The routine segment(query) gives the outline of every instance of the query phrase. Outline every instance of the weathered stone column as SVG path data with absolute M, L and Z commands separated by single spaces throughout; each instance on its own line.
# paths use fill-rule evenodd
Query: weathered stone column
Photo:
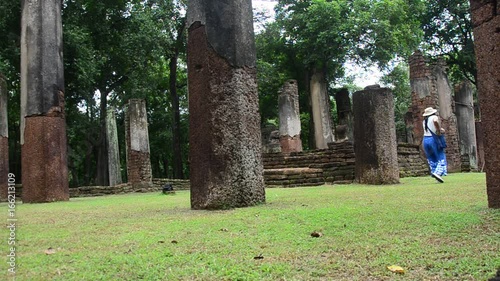
M 478 93 L 481 116 L 481 121 L 484 132 L 485 165 L 488 201 L 489 208 L 500 208 L 500 157 L 500 123 L 498 117 L 500 114 L 500 101 L 499 97 L 500 89 L 500 4 L 498 0 L 480 1 L 482 0 L 470 0 L 473 28 L 477 68 Z
M 278 127 L 274 125 L 268 124 L 261 128 L 262 149 L 262 153 L 280 153 L 281 151 L 280 136 Z
M 279 115 L 280 124 L 279 128 L 280 136 L 281 152 L 286 153 L 302 151 L 302 144 L 300 136 L 301 131 L 301 127 L 299 107 L 299 99 L 297 81 L 295 80 L 287 80 L 280 90 L 278 101 Z
M 468 170 L 472 169 L 476 171 L 478 167 L 477 158 L 477 149 L 476 140 L 475 123 L 473 97 L 473 90 L 471 84 L 465 81 L 455 87 L 455 111 L 457 119 L 457 124 L 459 135 L 460 153 L 462 157 L 462 167 Z M 467 167 L 463 166 L 468 163 Z
M 141 99 L 130 99 L 127 107 L 125 116 L 126 136 L 127 173 L 128 181 L 135 189 L 146 188 L 152 185 L 152 177 L 150 157 L 150 153 L 146 104 L 145 100 Z
M 114 186 L 122 183 L 121 170 L 120 158 L 119 154 L 118 135 L 116 123 L 115 111 L 116 110 L 112 107 L 107 110 L 106 121 L 106 128 L 108 159 L 109 183 L 110 186 Z
M 389 89 L 372 86 L 368 86 L 362 91 L 354 92 L 353 97 L 354 129 L 354 143 L 356 164 L 355 173 L 356 181 L 365 184 L 392 184 L 399 183 L 399 171 L 396 135 L 394 116 L 394 100 L 392 92 Z
M 52 0 L 40 1 L 32 1 L 22 0 L 21 40 L 21 129 L 23 202 L 31 203 L 69 200 L 68 172 L 67 163 L 67 144 L 64 105 L 64 79 L 61 10 L 61 1 Z
M 8 196 L 8 182 L 9 164 L 8 129 L 7 107 L 8 95 L 6 82 L 4 77 L 0 72 L 0 201 L 5 201 Z
M 321 71 L 316 71 L 312 76 L 310 82 L 310 90 L 312 110 L 314 126 L 315 143 L 316 149 L 328 149 L 328 143 L 335 141 L 333 130 L 329 97 L 328 99 L 327 87 L 324 75 Z
M 351 106 L 351 102 L 348 89 L 342 87 L 335 95 L 336 106 L 337 106 L 338 125 L 345 125 L 346 130 L 345 131 L 345 137 L 349 140 L 353 141 L 353 115 Z
M 260 117 L 258 109 L 258 96 L 256 80 L 256 56 L 253 27 L 252 0 L 215 1 L 193 0 L 188 2 L 188 65 L 190 128 L 190 154 L 191 208 L 196 209 L 217 209 L 250 206 L 265 202 L 265 196 L 261 148 Z
M 412 103 L 409 110 L 413 119 L 413 143 L 417 145 L 421 145 L 424 131 L 422 124 L 424 118 L 422 115 L 426 107 L 433 107 L 438 109 L 441 119 L 443 128 L 447 131 L 445 134 L 448 146 L 446 149 L 446 156 L 448 164 L 448 172 L 457 172 L 461 170 L 461 160 L 458 139 L 458 129 L 456 123 L 456 117 L 453 112 L 452 97 L 452 90 L 443 64 L 439 63 L 432 65 L 428 65 L 426 59 L 421 52 L 417 51 L 409 58 L 410 72 L 410 81 L 412 92 Z M 422 148 L 422 155 L 424 153 Z
M 412 92 L 411 96 L 412 100 L 411 106 L 409 110 L 413 119 L 413 144 L 421 145 L 423 138 L 424 130 L 422 124 L 424 119 L 422 115 L 426 107 L 439 108 L 438 103 L 438 97 L 435 90 L 435 86 L 432 77 L 431 69 L 428 67 L 426 59 L 420 51 L 416 51 L 409 59 L 410 77 L 410 83 Z
M 456 116 L 454 112 L 453 97 L 452 98 L 453 91 L 446 72 L 446 66 L 444 61 L 440 60 L 433 66 L 433 78 L 435 81 L 437 96 L 438 94 L 439 105 L 438 109 L 442 127 L 446 130 L 445 135 L 447 144 L 446 155 L 448 166 L 448 171 L 453 172 L 460 172 L 462 167 L 457 120 Z

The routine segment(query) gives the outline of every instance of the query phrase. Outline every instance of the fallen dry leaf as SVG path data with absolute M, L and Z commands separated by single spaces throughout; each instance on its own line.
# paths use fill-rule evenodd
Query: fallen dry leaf
M 404 274 L 405 272 L 405 270 L 401 267 L 396 265 L 392 265 L 387 267 L 390 271 L 395 273 Z

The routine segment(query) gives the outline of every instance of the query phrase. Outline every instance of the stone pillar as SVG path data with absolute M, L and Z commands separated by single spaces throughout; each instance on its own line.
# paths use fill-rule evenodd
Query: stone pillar
M 409 111 L 413 119 L 413 143 L 417 145 L 421 145 L 424 131 L 422 124 L 424 118 L 422 115 L 426 107 L 433 107 L 438 109 L 441 119 L 443 128 L 446 130 L 446 136 L 448 147 L 446 150 L 446 155 L 448 163 L 448 172 L 455 172 L 461 171 L 461 160 L 458 139 L 458 129 L 456 123 L 456 117 L 453 112 L 452 93 L 444 66 L 440 63 L 433 65 L 429 65 L 421 52 L 417 51 L 409 58 L 410 72 L 410 81 L 412 92 L 412 103 Z M 423 155 L 423 149 L 421 149 Z
M 426 59 L 420 51 L 416 51 L 409 59 L 410 75 L 410 82 L 412 94 L 411 93 L 412 101 L 409 111 L 413 119 L 413 144 L 421 145 L 423 137 L 424 131 L 422 124 L 424 119 L 422 115 L 426 107 L 438 108 L 438 97 L 435 90 L 435 84 L 432 78 L 431 69 L 428 67 Z
M 442 127 L 445 129 L 445 135 L 447 144 L 446 155 L 448 166 L 448 171 L 453 172 L 460 172 L 462 167 L 459 140 L 459 136 L 456 116 L 454 113 L 453 96 L 452 98 L 453 90 L 449 82 L 444 61 L 440 60 L 433 67 L 433 79 L 435 80 L 436 90 L 438 97 L 439 104 L 438 109 Z
M 500 89 L 500 34 L 499 30 L 500 24 L 500 4 L 498 0 L 470 0 L 473 29 L 477 69 L 477 84 L 482 126 L 484 133 L 484 151 L 487 156 L 485 160 L 486 182 L 487 186 L 488 204 L 489 208 L 500 208 L 500 157 L 500 123 L 498 117 L 500 114 L 500 101 L 499 97 Z
M 193 0 L 188 2 L 188 46 L 187 50 L 188 64 L 190 127 L 189 137 L 190 153 L 191 208 L 196 209 L 218 209 L 251 206 L 265 202 L 265 196 L 261 147 L 260 117 L 258 106 L 258 96 L 256 78 L 256 56 L 253 27 L 252 0 L 216 1 Z
M 356 181 L 363 184 L 391 184 L 400 183 L 396 135 L 394 116 L 394 100 L 392 92 L 386 88 L 370 86 L 361 91 L 355 92 L 353 96 L 354 130 L 354 143 L 356 164 L 355 173 Z
M 152 185 L 152 177 L 150 157 L 147 114 L 145 100 L 141 99 L 130 99 L 126 111 L 125 121 L 126 131 L 126 154 L 128 182 L 136 189 L 147 188 Z
M 50 0 L 44 1 L 30 1 L 22 0 L 21 40 L 21 113 L 22 181 L 23 187 L 22 198 L 24 202 L 30 203 L 69 200 L 69 191 L 67 157 L 67 144 L 64 105 L 64 80 L 61 9 L 61 1 Z
M 261 129 L 262 149 L 262 153 L 280 153 L 281 151 L 280 136 L 279 131 L 277 126 L 271 124 L 267 124 L 262 128 Z
M 7 107 L 8 95 L 6 82 L 4 77 L 0 72 L 0 201 L 5 201 L 8 196 L 8 182 L 9 164 L 8 129 Z
M 406 139 L 402 142 L 413 144 L 415 143 L 414 138 L 414 118 L 412 112 L 408 111 L 405 115 L 404 118 L 406 126 Z
M 108 158 L 109 184 L 110 186 L 114 186 L 122 183 L 121 170 L 120 158 L 119 154 L 118 135 L 116 123 L 115 111 L 116 110 L 112 107 L 107 110 L 106 121 L 106 130 Z
M 332 128 L 333 128 L 330 107 L 330 103 L 327 91 L 327 86 L 324 75 L 321 71 L 317 71 L 311 76 L 310 87 L 311 102 L 314 126 L 315 145 L 317 149 L 328 149 L 328 143 L 335 141 Z
M 474 108 L 473 99 L 473 90 L 471 84 L 465 81 L 455 87 L 455 109 L 457 120 L 457 125 L 459 133 L 459 137 L 460 153 L 462 157 L 462 170 L 478 170 L 477 150 L 475 126 Z M 463 167 L 465 163 L 468 163 L 467 167 Z
M 346 130 L 345 131 L 345 137 L 349 140 L 353 141 L 353 115 L 351 106 L 351 102 L 348 89 L 346 88 L 342 88 L 335 94 L 335 98 L 337 109 L 338 121 L 338 125 L 345 125 Z M 340 136 L 336 136 L 337 138 Z
M 299 107 L 299 99 L 297 81 L 295 80 L 287 80 L 280 90 L 278 102 L 280 126 L 279 127 L 280 138 L 281 152 L 286 153 L 302 151 L 302 144 L 300 136 L 301 131 L 301 127 Z

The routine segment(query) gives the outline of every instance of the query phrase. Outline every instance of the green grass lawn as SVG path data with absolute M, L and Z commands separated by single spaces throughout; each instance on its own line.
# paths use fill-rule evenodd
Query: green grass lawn
M 465 173 L 447 175 L 445 184 L 440 184 L 430 177 L 403 178 L 399 185 L 373 186 L 355 184 L 266 190 L 267 203 L 253 207 L 219 211 L 190 210 L 189 191 L 177 191 L 175 195 L 164 195 L 160 193 L 134 194 L 87 198 L 76 198 L 69 201 L 46 204 L 17 204 L 16 253 L 16 280 L 486 280 L 493 276 L 500 263 L 500 211 L 487 208 L 485 177 L 483 173 Z M 7 253 L 8 230 L 2 230 L 2 252 Z M 392 265 L 398 265 L 406 269 L 404 274 L 393 273 L 386 268 Z M 0 269 L 8 277 L 8 263 L 1 262 Z M 7 205 L 3 202 L 0 206 L 7 220 Z M 312 231 L 321 232 L 322 236 L 317 238 L 311 236 Z

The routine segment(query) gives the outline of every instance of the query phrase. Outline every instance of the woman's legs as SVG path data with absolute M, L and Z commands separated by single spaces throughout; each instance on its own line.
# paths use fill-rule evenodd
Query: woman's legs
M 435 173 L 441 176 L 446 175 L 447 175 L 447 162 L 445 153 L 443 148 L 443 150 L 438 150 L 437 157 L 438 159 L 435 171 Z
M 447 166 L 446 157 L 445 153 L 443 149 L 438 149 L 437 145 L 432 137 L 424 137 L 423 142 L 423 146 L 425 154 L 426 154 L 428 163 L 430 168 L 431 174 L 434 178 L 440 182 L 443 182 L 442 176 L 447 174 Z
M 424 137 L 423 142 L 423 148 L 426 155 L 427 159 L 430 169 L 431 174 L 435 172 L 437 168 L 439 160 L 438 155 L 438 150 L 436 145 L 432 137 Z

